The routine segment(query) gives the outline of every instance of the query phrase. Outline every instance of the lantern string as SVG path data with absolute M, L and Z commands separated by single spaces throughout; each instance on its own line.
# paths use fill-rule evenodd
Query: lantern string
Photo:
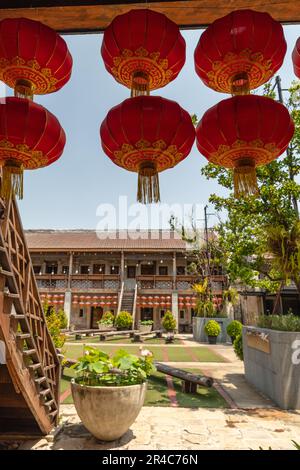
M 15 195 L 20 199 L 23 199 L 23 166 L 11 162 L 7 162 L 3 167 L 2 180 L 0 194 L 3 199 L 9 199 L 13 193 Z
M 144 96 L 149 96 L 150 92 L 149 79 L 149 75 L 147 72 L 141 71 L 136 71 L 133 73 L 132 80 L 131 93 L 131 97 Z
M 19 79 L 18 81 L 17 79 L 14 89 L 14 96 L 18 98 L 24 98 L 28 99 L 33 100 L 33 86 L 31 82 L 27 80 Z
M 160 202 L 160 196 L 159 179 L 157 170 L 154 162 L 143 162 L 140 167 L 138 177 L 138 182 L 137 201 L 144 204 L 151 203 L 156 202 L 154 203 Z
M 234 193 L 235 197 L 239 198 L 242 196 L 251 196 L 249 195 L 257 196 L 259 193 L 257 182 L 257 178 L 255 165 L 255 161 L 246 158 L 239 161 L 237 165 L 234 169 Z

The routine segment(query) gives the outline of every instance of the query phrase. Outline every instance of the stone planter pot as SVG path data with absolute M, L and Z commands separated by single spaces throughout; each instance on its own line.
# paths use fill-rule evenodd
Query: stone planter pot
M 300 409 L 300 332 L 289 332 L 272 330 L 264 328 L 252 327 L 243 327 L 243 347 L 245 374 L 246 380 L 263 393 L 269 397 L 282 409 Z
M 114 329 L 113 328 L 113 324 L 110 325 L 98 324 L 98 329 L 101 331 L 105 331 Z
M 104 441 L 113 441 L 125 434 L 138 415 L 143 405 L 147 386 L 146 381 L 142 384 L 126 386 L 113 387 L 98 386 L 100 387 L 85 386 L 76 384 L 73 379 L 71 383 L 72 394 L 76 410 L 84 426 L 98 439 Z
M 150 333 L 152 330 L 152 325 L 139 325 L 139 331 L 145 333 Z
M 204 330 L 206 323 L 211 320 L 214 320 L 218 322 L 221 328 L 221 332 L 217 339 L 217 343 L 223 343 L 230 342 L 231 340 L 226 331 L 228 325 L 232 320 L 228 318 L 216 317 L 218 318 L 198 317 L 193 317 L 193 337 L 195 341 L 201 342 L 208 343 L 208 339 L 207 335 Z
M 208 336 L 208 343 L 211 344 L 217 344 L 217 336 Z

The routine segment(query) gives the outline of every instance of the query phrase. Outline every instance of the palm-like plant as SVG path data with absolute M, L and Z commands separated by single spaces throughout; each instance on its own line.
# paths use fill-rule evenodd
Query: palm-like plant
M 270 254 L 271 256 L 270 262 L 273 268 L 277 270 L 282 280 L 287 284 L 294 280 L 300 295 L 300 221 L 296 220 L 289 228 L 283 225 L 279 226 L 272 226 L 266 227 L 266 237 L 265 252 Z

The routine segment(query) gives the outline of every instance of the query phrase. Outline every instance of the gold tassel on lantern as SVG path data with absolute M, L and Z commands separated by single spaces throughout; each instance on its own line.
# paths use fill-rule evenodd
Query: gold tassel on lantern
M 8 200 L 12 194 L 16 195 L 19 199 L 23 199 L 23 166 L 18 163 L 11 161 L 7 161 L 2 168 L 2 180 L 0 194 L 1 198 Z
M 234 169 L 234 195 L 238 198 L 242 196 L 258 195 L 259 193 L 257 182 L 256 169 L 255 165 L 255 161 L 250 158 L 246 158 L 238 161 L 236 166 Z
M 147 96 L 150 94 L 149 83 L 149 76 L 146 72 L 140 71 L 135 71 L 133 75 L 132 80 L 131 93 L 131 97 L 142 96 Z
M 143 162 L 140 166 L 138 174 L 138 184 L 137 201 L 144 204 L 156 202 L 154 203 L 160 202 L 159 178 L 155 163 L 150 161 L 146 161 L 148 162 Z
M 32 83 L 30 81 L 22 79 L 17 80 L 17 81 L 15 85 L 14 92 L 14 96 L 20 98 L 24 98 L 28 99 L 33 100 L 33 93 L 34 95 Z
M 240 72 L 242 73 L 238 73 L 232 78 L 231 85 L 231 93 L 233 96 L 240 95 L 245 95 L 250 94 L 250 87 L 249 78 L 247 72 Z

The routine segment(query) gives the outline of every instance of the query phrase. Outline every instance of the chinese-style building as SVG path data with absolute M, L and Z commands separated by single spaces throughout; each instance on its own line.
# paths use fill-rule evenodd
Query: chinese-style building
M 115 233 L 98 233 L 88 230 L 30 230 L 25 233 L 31 256 L 38 286 L 43 301 L 47 299 L 50 305 L 63 308 L 68 315 L 70 324 L 77 328 L 97 328 L 97 323 L 105 311 L 109 310 L 116 314 L 121 310 L 126 310 L 133 314 L 136 326 L 140 320 L 153 320 L 154 328 L 158 328 L 166 310 L 171 310 L 177 319 L 180 331 L 190 331 L 196 299 L 192 286 L 197 280 L 197 275 L 189 273 L 189 256 L 187 244 L 174 231 L 149 231 L 135 232 L 119 231 Z M 210 278 L 214 295 L 221 297 L 227 276 L 217 273 Z

